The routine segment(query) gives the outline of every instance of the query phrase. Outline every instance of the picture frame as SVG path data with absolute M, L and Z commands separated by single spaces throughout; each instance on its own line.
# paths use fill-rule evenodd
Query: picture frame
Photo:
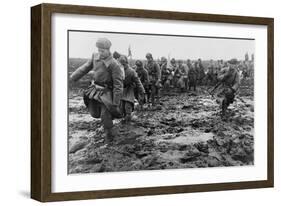
M 259 188 L 273 187 L 274 183 L 274 68 L 274 18 L 237 16 L 179 12 L 147 10 L 115 8 L 72 5 L 48 4 L 41 4 L 31 8 L 31 198 L 42 202 L 74 200 L 104 198 L 138 196 L 199 192 L 229 190 Z M 198 22 L 208 23 L 212 22 L 217 23 L 265 26 L 267 31 L 267 37 L 266 41 L 267 45 L 267 70 L 263 71 L 267 78 L 267 137 L 263 137 L 267 140 L 267 152 L 266 165 L 267 177 L 263 180 L 195 184 L 157 186 L 149 187 L 124 188 L 65 192 L 52 192 L 52 175 L 53 167 L 52 160 L 53 156 L 59 154 L 52 154 L 52 122 L 53 118 L 52 109 L 52 71 L 52 35 L 52 15 L 57 14 L 61 14 L 94 16 L 105 17 L 125 17 L 134 20 L 133 18 L 153 19 L 175 21 L 189 21 L 195 24 Z

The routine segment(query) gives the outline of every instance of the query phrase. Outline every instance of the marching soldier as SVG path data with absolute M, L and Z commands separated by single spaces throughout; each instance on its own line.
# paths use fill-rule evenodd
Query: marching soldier
M 221 84 L 216 95 L 218 97 L 217 101 L 221 106 L 222 111 L 222 115 L 224 118 L 227 107 L 234 101 L 235 95 L 238 90 L 240 82 L 240 79 L 237 67 L 238 62 L 237 59 L 231 59 L 228 63 L 228 67 L 223 68 L 218 75 L 218 80 L 219 80 Z
M 164 87 L 164 89 L 169 90 L 171 83 L 171 82 L 173 78 L 172 74 L 172 70 L 167 66 L 167 59 L 164 57 L 162 57 L 161 60 L 161 80 L 162 84 Z
M 172 86 L 176 88 L 177 84 L 176 86 L 177 78 L 175 75 L 175 71 L 177 70 L 177 66 L 176 61 L 173 57 L 170 61 L 170 63 L 172 74 L 172 78 L 173 76 L 172 81 Z
M 134 107 L 134 102 L 135 98 L 134 91 L 135 87 L 137 89 L 138 93 L 141 97 L 140 99 L 142 99 L 144 95 L 145 91 L 136 71 L 131 68 L 128 64 L 128 62 L 127 57 L 122 55 L 119 59 L 120 63 L 123 65 L 125 72 L 124 88 L 123 95 L 121 99 L 121 105 L 122 111 L 124 115 L 124 118 L 126 122 L 131 121 L 132 116 L 130 115 L 133 111 Z
M 175 72 L 175 75 L 177 78 L 178 79 L 176 84 L 177 86 L 178 87 L 179 87 L 181 91 L 185 90 L 187 87 L 187 83 L 188 79 L 187 77 L 188 69 L 186 65 L 184 65 L 182 60 L 179 60 L 178 62 L 178 66 Z
M 214 85 L 216 81 L 215 69 L 213 64 L 211 62 L 211 64 L 208 68 L 208 69 L 207 73 L 205 77 L 205 81 L 207 85 Z
M 188 82 L 189 92 L 191 89 L 192 86 L 193 88 L 193 90 L 196 91 L 197 79 L 197 73 L 195 69 L 194 65 L 192 65 L 190 60 L 188 58 L 187 62 L 188 68 L 189 66 L 187 77 L 188 75 Z
M 197 81 L 198 85 L 203 85 L 204 83 L 203 81 L 205 77 L 205 73 L 203 65 L 201 60 L 199 57 L 197 64 L 195 66 L 197 73 Z
M 152 106 L 155 106 L 155 96 L 156 98 L 156 103 L 159 104 L 160 95 L 159 93 L 161 77 L 161 72 L 158 64 L 154 61 L 151 53 L 147 53 L 146 56 L 147 62 L 145 66 L 145 68 L 148 72 L 149 78 L 149 87 L 148 100 L 152 99 L 151 100 Z
M 118 133 L 113 128 L 113 118 L 121 118 L 122 116 L 119 106 L 121 98 L 123 94 L 123 76 L 122 71 L 118 63 L 112 56 L 110 50 L 111 44 L 110 40 L 105 38 L 101 38 L 96 41 L 96 46 L 98 49 L 98 54 L 97 56 L 93 54 L 91 59 L 77 69 L 70 77 L 70 83 L 77 81 L 91 70 L 93 71 L 93 75 L 91 84 L 88 88 L 84 93 L 84 102 L 88 109 L 92 117 L 96 118 L 100 118 L 104 128 L 105 134 L 105 142 L 109 144 Z
M 143 65 L 142 61 L 138 60 L 135 63 L 136 67 L 135 71 L 136 71 L 139 78 L 145 90 L 145 93 L 148 93 L 149 89 L 148 86 L 149 88 L 148 81 L 148 74 L 147 70 L 143 67 Z M 137 88 L 135 88 L 135 95 L 139 102 L 141 106 L 145 103 L 146 103 L 146 98 L 144 95 L 144 98 L 140 98 L 139 96 L 139 92 Z

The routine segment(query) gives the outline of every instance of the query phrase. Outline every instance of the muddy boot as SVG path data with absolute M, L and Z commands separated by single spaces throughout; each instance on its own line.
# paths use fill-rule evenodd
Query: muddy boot
M 112 128 L 108 129 L 105 129 L 105 144 L 111 144 L 116 136 L 118 135 L 118 131 L 116 129 Z
M 223 100 L 221 104 L 222 111 L 221 112 L 221 117 L 224 122 L 226 119 L 226 110 L 227 108 L 225 100 Z

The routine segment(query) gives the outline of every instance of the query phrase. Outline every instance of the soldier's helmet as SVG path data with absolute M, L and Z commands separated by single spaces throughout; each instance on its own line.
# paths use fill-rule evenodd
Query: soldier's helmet
M 173 57 L 170 62 L 173 64 L 177 63 L 176 62 L 176 61 Z
M 167 62 L 167 59 L 165 57 L 161 57 L 161 62 Z
M 110 40 L 109 40 L 106 38 L 99 38 L 96 43 L 96 47 L 103 49 L 110 49 L 111 45 L 112 45 Z
M 119 55 L 121 54 L 116 51 L 114 51 L 113 56 L 114 59 L 116 59 L 120 58 L 121 55 Z
M 234 58 L 230 60 L 229 59 L 228 63 L 234 65 L 238 64 L 240 62 L 236 59 Z
M 138 60 L 135 62 L 135 65 L 139 67 L 143 66 L 143 65 L 142 61 Z
M 152 54 L 151 53 L 147 53 L 146 56 L 146 58 L 148 58 L 152 59 Z
M 128 64 L 128 60 L 126 56 L 122 55 L 121 55 L 119 59 L 119 61 L 122 65 L 127 64 Z

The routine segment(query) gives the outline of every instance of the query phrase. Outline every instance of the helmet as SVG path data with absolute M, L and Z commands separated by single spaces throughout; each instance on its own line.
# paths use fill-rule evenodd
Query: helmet
M 138 60 L 135 62 L 135 65 L 139 66 L 143 66 L 143 65 L 142 61 Z
M 237 59 L 234 58 L 234 59 L 229 60 L 228 63 L 231 64 L 238 64 L 239 63 Z
M 114 51 L 113 56 L 114 59 L 116 59 L 120 58 L 121 55 L 119 55 L 121 54 L 116 51 Z
M 151 53 L 147 53 L 146 56 L 146 58 L 152 58 L 152 54 Z
M 122 55 L 121 55 L 119 59 L 119 60 L 122 65 L 127 64 L 128 64 L 128 60 L 126 56 Z
M 161 57 L 161 62 L 167 62 L 167 59 L 165 57 Z
M 171 63 L 176 63 L 176 61 L 173 57 L 171 60 Z

